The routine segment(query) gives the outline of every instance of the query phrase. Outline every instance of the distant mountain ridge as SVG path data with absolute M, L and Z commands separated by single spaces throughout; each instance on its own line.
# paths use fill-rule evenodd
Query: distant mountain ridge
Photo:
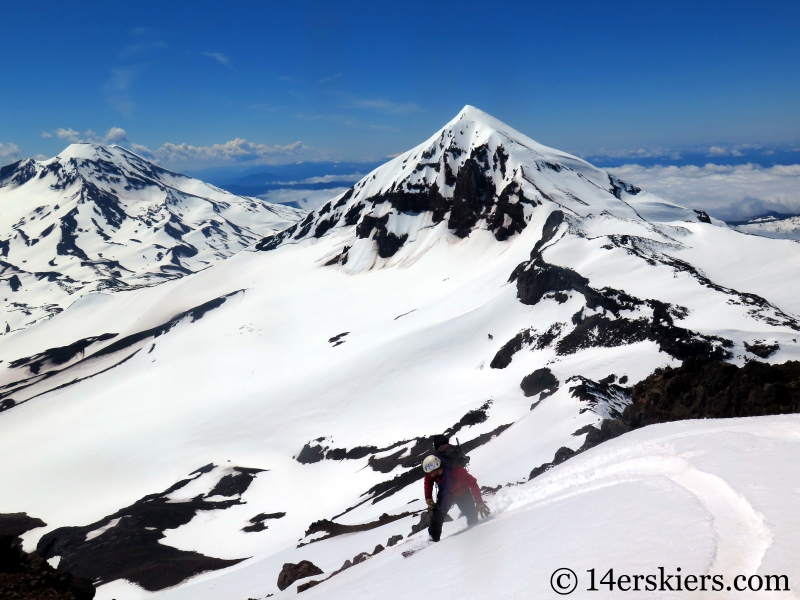
M 238 196 L 192 178 L 168 171 L 121 147 L 74 143 L 53 159 L 42 161 L 25 159 L 0 169 L 0 295 L 5 310 L 5 321 L 0 326 L 8 331 L 26 327 L 61 311 L 80 295 L 91 291 L 129 289 L 187 275 L 234 254 L 270 231 L 282 229 L 303 216 L 303 211 Z
M 769 212 L 769 213 L 743 221 L 729 222 L 728 225 L 740 232 L 772 238 L 797 240 L 800 241 L 800 215 Z

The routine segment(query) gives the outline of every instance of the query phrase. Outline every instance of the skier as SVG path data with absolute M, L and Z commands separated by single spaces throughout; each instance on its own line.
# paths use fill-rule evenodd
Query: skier
M 454 462 L 444 461 L 437 455 L 428 455 L 423 462 L 425 499 L 429 509 L 430 521 L 428 531 L 433 541 L 438 542 L 440 538 L 443 522 L 450 508 L 455 503 L 466 517 L 468 526 L 472 526 L 478 522 L 478 514 L 485 518 L 490 514 L 490 510 L 483 500 L 476 479 L 462 466 Z M 438 490 L 436 503 L 432 498 L 432 489 L 435 482 Z

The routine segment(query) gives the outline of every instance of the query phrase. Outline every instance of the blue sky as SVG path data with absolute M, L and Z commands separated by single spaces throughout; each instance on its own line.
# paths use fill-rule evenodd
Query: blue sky
M 473 104 L 545 144 L 603 161 L 603 156 L 622 162 L 653 160 L 688 151 L 709 155 L 715 162 L 747 152 L 794 152 L 800 138 L 800 8 L 798 1 L 532 2 L 173 2 L 7 2 L 0 17 L 0 56 L 4 57 L 0 101 L 0 165 L 22 156 L 53 156 L 72 140 L 120 141 L 156 156 L 160 162 L 189 170 L 245 162 L 287 162 L 299 160 L 374 160 L 408 149 L 433 133 L 467 104 Z

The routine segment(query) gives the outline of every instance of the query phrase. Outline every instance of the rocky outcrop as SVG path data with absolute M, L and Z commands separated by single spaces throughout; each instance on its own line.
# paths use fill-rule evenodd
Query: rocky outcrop
M 90 580 L 74 578 L 70 573 L 52 567 L 38 555 L 25 553 L 9 536 L 0 537 L 0 598 L 11 600 L 91 600 L 95 595 L 95 590 Z
M 699 356 L 687 359 L 680 367 L 659 369 L 632 388 L 632 400 L 619 417 L 603 419 L 599 427 L 590 426 L 577 432 L 587 434 L 583 444 L 576 452 L 565 447 L 558 450 L 553 461 L 534 468 L 529 477 L 533 478 L 577 454 L 629 431 L 653 424 L 690 419 L 748 417 L 800 413 L 800 361 L 790 361 L 776 366 L 752 360 L 742 367 Z M 604 388 L 618 393 L 626 389 L 603 381 Z M 594 392 L 598 382 L 582 386 L 581 392 Z
M 299 563 L 285 563 L 281 571 L 278 576 L 277 584 L 279 589 L 282 591 L 286 589 L 298 580 L 323 573 L 321 569 L 308 560 L 304 560 Z

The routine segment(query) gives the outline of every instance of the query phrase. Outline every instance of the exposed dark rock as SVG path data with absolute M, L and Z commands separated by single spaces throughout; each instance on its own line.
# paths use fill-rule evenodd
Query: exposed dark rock
M 214 299 L 176 315 L 164 324 L 125 337 L 116 341 L 88 356 L 63 369 L 53 368 L 35 377 L 0 386 L 0 399 L 7 397 L 12 394 L 38 383 L 57 374 L 68 372 L 72 369 L 78 369 L 87 362 L 122 351 L 136 344 L 151 338 L 155 338 L 167 333 L 175 326 L 186 318 L 190 318 L 192 323 L 198 321 L 207 313 L 223 305 L 228 298 L 244 291 L 240 290 Z M 50 366 L 50 359 L 45 354 L 55 352 L 55 356 L 62 358 L 77 348 L 79 352 L 87 346 L 82 345 L 88 340 L 111 339 L 118 334 L 104 334 L 96 338 L 87 338 L 74 343 L 68 346 L 52 349 L 38 355 L 17 360 L 23 361 L 20 366 L 26 365 L 28 360 L 38 364 L 39 369 Z M 77 378 L 59 386 L 32 396 L 28 401 L 42 394 L 69 386 L 99 374 L 122 364 L 134 355 L 131 354 L 119 362 L 105 369 L 86 376 Z M 54 368 L 58 363 L 53 363 Z
M 250 522 L 253 523 L 260 522 L 266 520 L 283 518 L 286 514 L 286 512 L 279 512 L 275 513 L 261 513 L 250 519 Z
M 559 387 L 559 380 L 554 376 L 549 368 L 543 367 L 524 377 L 520 385 L 526 397 L 534 396 L 546 390 L 552 393 Z
M 323 537 L 317 538 L 307 543 L 312 543 L 345 534 L 367 531 L 419 513 L 420 511 L 413 512 L 404 512 L 399 514 L 391 515 L 384 513 L 377 520 L 368 523 L 353 525 L 344 525 L 325 519 L 312 523 L 306 531 L 305 536 L 307 537 L 316 533 L 323 532 L 328 533 Z
M 792 361 L 779 365 L 751 361 L 741 368 L 723 362 L 697 358 L 688 360 L 679 368 L 668 368 L 656 372 L 633 387 L 633 403 L 624 413 L 622 420 L 634 428 L 656 423 L 695 418 L 719 418 L 786 414 L 800 412 L 800 362 Z
M 11 600 L 91 600 L 95 595 L 95 589 L 90 580 L 77 578 L 67 571 L 51 567 L 45 559 L 34 553 L 29 554 L 23 551 L 12 535 L 0 535 L 0 598 Z
M 698 221 L 710 224 L 711 220 L 709 216 L 705 211 L 694 209 L 695 214 L 696 213 Z
M 296 460 L 302 464 L 311 464 L 319 462 L 325 458 L 325 456 L 323 448 L 317 445 L 313 446 L 307 443 L 303 447 Z
M 395 535 L 391 536 L 387 542 L 387 547 L 391 547 L 403 539 L 403 536 L 398 534 L 399 535 Z
M 761 358 L 767 358 L 779 350 L 780 346 L 777 342 L 773 344 L 768 344 L 760 340 L 751 344 L 744 342 L 745 349 L 749 352 Z
M 42 366 L 46 364 L 49 366 L 61 365 L 71 360 L 80 354 L 83 354 L 86 348 L 93 344 L 117 337 L 118 333 L 107 333 L 99 336 L 84 338 L 66 346 L 51 348 L 35 355 L 14 360 L 9 362 L 9 366 L 13 368 L 28 367 L 31 373 L 38 374 Z
M 314 233 L 314 237 L 319 238 L 321 237 L 337 223 L 339 218 L 338 215 L 334 215 L 329 218 L 325 220 L 319 221 Z M 329 202 L 326 206 L 330 206 Z
M 408 238 L 407 233 L 399 236 L 387 230 L 386 225 L 388 221 L 389 215 L 387 214 L 379 218 L 368 214 L 363 217 L 356 230 L 357 236 L 361 238 L 368 238 L 375 230 L 375 234 L 372 239 L 376 242 L 378 249 L 378 255 L 383 258 L 388 258 L 394 255 L 402 246 Z
M 162 543 L 165 530 L 177 528 L 190 522 L 198 511 L 226 509 L 244 503 L 239 499 L 219 501 L 207 500 L 217 488 L 205 496 L 201 494 L 187 501 L 170 502 L 169 496 L 206 472 L 208 466 L 193 472 L 194 476 L 180 481 L 158 494 L 149 495 L 129 506 L 92 524 L 78 527 L 61 527 L 43 536 L 37 545 L 37 553 L 45 558 L 62 557 L 59 566 L 78 576 L 90 579 L 98 585 L 119 579 L 125 579 L 149 591 L 155 591 L 176 585 L 188 578 L 205 571 L 221 569 L 237 563 L 244 559 L 223 560 L 177 549 Z M 241 467 L 234 467 L 241 473 L 255 471 Z M 102 529 L 99 534 L 87 535 Z M 243 488 L 237 480 L 237 489 Z
M 505 344 L 500 349 L 490 363 L 490 368 L 498 369 L 502 369 L 508 366 L 512 361 L 513 355 L 527 345 L 533 344 L 536 338 L 532 329 L 525 329 L 521 331 Z
M 260 469 L 240 467 L 234 467 L 235 474 L 229 474 L 222 477 L 208 494 L 209 497 L 217 496 L 230 497 L 243 494 L 251 484 L 257 473 L 265 471 L 264 469 Z
M 19 513 L 12 513 L 0 514 L 0 537 L 10 537 L 15 538 L 28 531 L 37 528 L 48 525 L 40 519 L 28 516 L 24 511 Z
M 346 225 L 350 226 L 355 225 L 358 221 L 364 208 L 364 204 L 359 202 L 353 205 L 347 212 L 344 217 L 344 221 Z
M 35 162 L 30 159 L 23 159 L 14 163 L 4 166 L 0 170 L 0 188 L 14 185 L 13 186 L 17 187 L 24 184 L 36 175 L 36 169 Z
M 295 224 L 281 232 L 265 237 L 255 245 L 255 249 L 261 251 L 268 251 L 276 248 L 287 239 L 291 238 L 299 226 Z
M 611 186 L 611 193 L 620 200 L 621 198 L 621 192 L 624 191 L 631 195 L 636 195 L 641 192 L 641 189 L 633 185 L 623 181 L 612 175 L 609 175 L 609 179 Z
M 583 428 L 574 434 L 588 433 L 578 453 L 635 429 L 653 424 L 689 419 L 728 418 L 800 413 L 800 363 L 794 360 L 777 366 L 752 360 L 742 367 L 698 356 L 689 358 L 679 367 L 659 369 L 632 388 L 632 401 L 618 418 L 604 419 L 599 427 Z M 550 468 L 547 464 L 533 470 L 532 477 Z
M 581 376 L 573 376 L 568 379 L 566 383 L 577 382 L 575 386 L 568 388 L 572 396 L 582 401 L 586 405 L 580 410 L 581 414 L 589 410 L 593 411 L 605 418 L 619 418 L 631 401 L 630 389 L 611 383 L 601 381 L 597 382 Z
M 452 230 L 455 235 L 462 238 L 468 236 L 484 209 L 492 204 L 495 194 L 495 188 L 494 184 L 474 158 L 468 158 L 459 170 L 456 180 L 453 195 L 453 202 L 447 227 Z
M 299 563 L 285 563 L 281 571 L 278 576 L 277 582 L 278 588 L 282 591 L 286 589 L 299 579 L 305 578 L 310 576 L 323 574 L 322 570 L 311 562 L 304 560 Z
M 494 234 L 497 241 L 504 241 L 516 233 L 520 233 L 527 225 L 524 214 L 523 202 L 534 203 L 525 198 L 520 186 L 514 182 L 510 182 L 501 192 L 493 209 L 487 219 L 487 226 Z
M 258 522 L 251 525 L 246 526 L 242 528 L 242 531 L 247 532 L 259 532 L 268 529 L 268 526 L 262 522 Z
M 300 593 L 310 588 L 320 584 L 322 582 L 318 580 L 311 580 L 311 581 L 298 585 L 297 589 L 297 593 Z

